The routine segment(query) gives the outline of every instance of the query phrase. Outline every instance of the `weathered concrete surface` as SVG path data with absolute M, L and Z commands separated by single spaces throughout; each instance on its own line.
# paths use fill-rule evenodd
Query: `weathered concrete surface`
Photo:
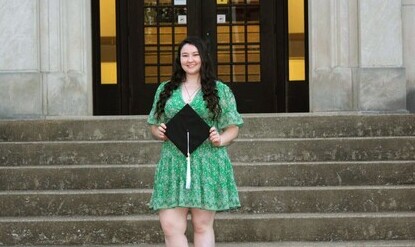
M 402 240 L 415 239 L 415 213 L 388 213 L 382 214 L 376 213 L 352 214 L 272 214 L 243 215 L 233 214 L 217 214 L 215 224 L 217 242 L 239 242 L 256 241 L 260 242 L 275 241 L 340 241 L 346 239 L 350 241 L 367 240 L 383 240 L 387 239 Z M 49 245 L 54 244 L 108 244 L 139 243 L 159 243 L 163 241 L 161 230 L 156 216 L 136 216 L 132 215 L 123 217 L 93 217 L 47 218 L 28 218 L 24 219 L 6 218 L 0 218 L 0 238 L 5 245 L 22 244 Z
M 415 198 L 413 194 L 415 190 L 415 185 L 410 186 L 344 186 L 326 187 L 240 187 L 240 197 L 242 206 L 237 212 L 244 213 L 262 214 L 269 213 L 331 213 L 354 212 L 378 212 L 415 211 Z M 73 215 L 96 216 L 151 214 L 148 204 L 151 194 L 151 190 L 141 189 L 130 189 L 116 190 L 67 191 L 56 191 L 0 192 L 0 216 L 5 217 L 46 216 L 69 216 Z
M 358 138 L 310 139 L 240 139 L 228 148 L 231 159 L 235 162 L 305 162 L 328 161 L 358 161 L 415 160 L 415 137 L 401 137 L 387 138 Z M 157 141 L 103 141 L 101 142 L 66 142 L 0 143 L 0 166 L 54 165 L 61 164 L 71 165 L 88 164 L 155 164 L 159 158 L 161 143 Z
M 376 115 L 351 113 L 349 114 L 243 114 L 245 123 L 240 132 L 239 138 L 317 138 L 340 137 L 358 137 L 405 136 L 415 136 L 415 114 L 384 114 Z M 125 117 L 90 117 L 61 119 L 63 118 L 40 120 L 0 120 L 0 141 L 18 142 L 23 141 L 94 141 L 117 140 L 148 140 L 152 139 L 145 116 Z
M 367 185 L 402 185 L 415 184 L 415 176 L 414 171 L 415 161 L 394 161 L 388 162 L 372 161 L 370 162 L 301 162 L 259 163 L 234 163 L 235 178 L 238 185 L 254 187 L 263 186 L 344 186 Z M 152 188 L 155 165 L 145 165 L 141 164 L 131 165 L 67 165 L 45 166 L 24 166 L 0 167 L 0 190 L 76 190 L 146 188 Z
M 267 246 L 266 241 L 273 246 L 328 246 L 332 244 L 345 244 L 340 246 L 371 246 L 412 246 L 415 242 L 415 204 L 413 194 L 415 190 L 415 123 L 412 116 L 406 115 L 371 116 L 343 115 L 314 116 L 310 115 L 281 116 L 264 114 L 245 116 L 246 123 L 239 138 L 229 149 L 234 165 L 235 177 L 239 188 L 242 207 L 229 213 L 218 213 L 215 226 L 217 242 L 225 243 L 231 246 Z M 74 120 L 0 121 L 0 246 L 15 245 L 35 245 L 39 246 L 74 245 L 159 245 L 163 240 L 161 229 L 156 215 L 147 206 L 151 193 L 155 164 L 158 159 L 161 143 L 150 139 L 144 117 L 123 118 L 106 118 Z

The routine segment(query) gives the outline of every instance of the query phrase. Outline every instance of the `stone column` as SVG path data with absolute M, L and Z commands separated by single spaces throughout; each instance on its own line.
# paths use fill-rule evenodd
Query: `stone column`
M 405 70 L 403 66 L 402 16 L 402 2 L 399 0 L 359 0 L 359 29 L 360 45 L 359 49 L 360 59 L 360 67 L 357 76 L 358 110 L 369 111 L 402 111 L 406 110 L 406 81 Z
M 407 108 L 409 112 L 415 113 L 415 0 L 403 0 L 403 21 L 404 31 L 403 35 L 404 39 L 404 67 L 406 68 L 407 88 Z
M 42 79 L 39 70 L 39 47 L 37 42 L 39 31 L 37 10 L 39 2 L 30 0 L 12 1 L 14 0 L 4 0 L 1 2 L 0 15 L 0 95 L 0 118 L 7 117 L 30 115 L 38 115 L 42 114 Z
M 310 109 L 315 112 L 330 111 L 406 111 L 406 92 L 405 71 L 403 67 L 402 49 L 403 45 L 402 38 L 401 0 L 313 0 L 309 2 L 310 18 Z
M 0 87 L 0 118 L 17 118 L 80 115 L 92 115 L 92 81 L 91 54 L 90 1 L 78 0 L 2 0 L 0 11 L 0 31 Z
M 353 85 L 353 68 L 358 66 L 357 48 L 358 44 L 357 22 L 357 0 L 311 0 L 309 3 L 310 67 L 310 110 L 313 112 L 336 111 L 350 111 L 355 108 L 353 97 L 354 90 Z

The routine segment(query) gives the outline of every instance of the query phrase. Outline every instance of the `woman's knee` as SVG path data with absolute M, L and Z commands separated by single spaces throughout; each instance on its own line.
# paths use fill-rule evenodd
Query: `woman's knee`
M 192 210 L 192 223 L 194 232 L 199 233 L 209 231 L 214 228 L 213 227 L 215 212 L 211 211 L 199 210 Z
M 184 234 L 186 230 L 187 226 L 187 211 L 185 210 L 177 209 L 179 210 L 174 209 L 164 210 L 159 213 L 161 226 L 165 235 L 168 236 L 180 234 Z

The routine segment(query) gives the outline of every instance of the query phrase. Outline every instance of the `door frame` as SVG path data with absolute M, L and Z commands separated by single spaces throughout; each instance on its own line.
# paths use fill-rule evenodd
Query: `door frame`
M 92 0 L 92 17 L 93 33 L 92 37 L 93 45 L 93 91 L 94 115 L 115 115 L 148 114 L 158 84 L 144 84 L 144 75 L 144 18 L 137 18 L 137 12 L 139 17 L 144 7 L 144 1 L 116 1 L 117 15 L 117 85 L 100 85 L 100 45 L 99 22 L 99 0 Z M 267 78 L 259 88 L 257 83 L 227 83 L 233 91 L 237 100 L 239 109 L 244 113 L 289 112 L 297 89 L 290 87 L 288 76 L 288 1 L 262 1 L 260 6 L 261 64 L 261 79 Z M 188 35 L 200 36 L 209 41 L 209 45 L 213 60 L 217 62 L 216 19 L 216 0 L 193 0 L 188 2 L 188 21 Z M 300 89 L 308 95 L 308 43 L 306 39 L 306 76 L 305 87 Z M 305 28 L 307 33 L 307 8 L 305 10 Z M 244 101 L 253 106 L 248 109 L 243 107 Z M 306 8 L 308 0 L 304 0 Z M 267 93 L 270 97 L 264 97 Z
M 304 0 L 304 18 L 305 56 L 305 79 L 306 80 L 294 83 L 290 82 L 289 77 L 289 52 L 288 9 L 288 0 L 278 1 L 278 4 L 274 8 L 277 17 L 275 21 L 276 39 L 276 47 L 280 47 L 282 49 L 276 49 L 276 70 L 277 74 L 276 87 L 276 112 L 280 113 L 291 112 L 309 112 L 309 45 L 308 38 L 309 34 L 308 21 L 308 0 Z M 300 100 L 302 99 L 308 99 L 306 100 Z
M 91 0 L 91 7 L 92 11 L 91 15 L 92 21 L 92 48 L 93 74 L 92 78 L 93 82 L 93 115 L 126 115 L 130 112 L 128 108 L 129 103 L 129 78 L 125 73 L 125 68 L 128 68 L 128 60 L 123 59 L 128 53 L 128 48 L 127 41 L 124 34 L 128 31 L 126 18 L 121 14 L 127 10 L 126 1 L 116 1 L 116 44 L 119 44 L 116 46 L 117 76 L 117 84 L 101 84 L 101 50 L 100 27 L 100 12 L 99 14 L 100 5 L 99 0 Z

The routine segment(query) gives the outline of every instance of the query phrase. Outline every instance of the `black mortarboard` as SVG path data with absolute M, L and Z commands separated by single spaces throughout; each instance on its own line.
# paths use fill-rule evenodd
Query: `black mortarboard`
M 186 157 L 188 152 L 191 153 L 195 150 L 209 137 L 209 133 L 210 127 L 198 114 L 188 103 L 167 123 L 166 135 L 178 148 Z

